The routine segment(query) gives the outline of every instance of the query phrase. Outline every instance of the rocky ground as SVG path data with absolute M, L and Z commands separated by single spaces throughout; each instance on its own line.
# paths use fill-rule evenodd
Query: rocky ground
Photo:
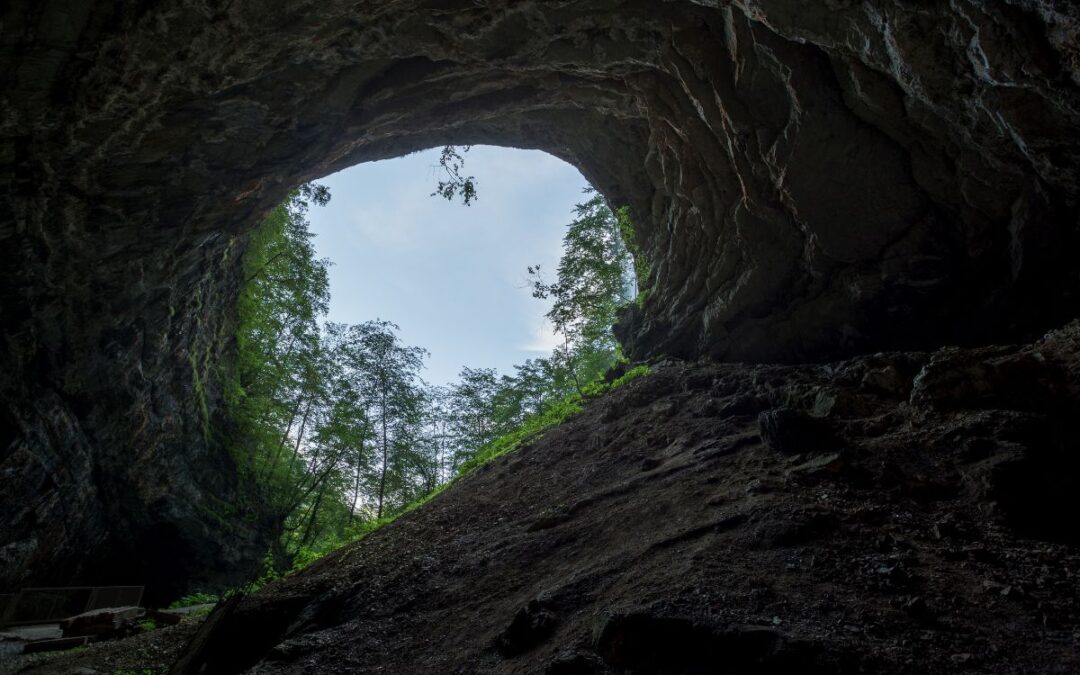
M 97 673 L 108 675 L 157 675 L 167 672 L 187 642 L 201 624 L 206 615 L 188 617 L 180 624 L 142 633 L 125 639 L 96 643 L 70 651 L 48 652 L 5 658 L 0 658 L 0 675 L 29 672 L 42 673 L 77 673 L 81 675 L 93 675 Z
M 874 355 L 826 365 L 786 366 L 662 362 L 652 373 L 595 402 L 579 417 L 531 444 L 482 468 L 423 507 L 367 538 L 248 598 L 188 657 L 216 673 L 537 673 L 569 675 L 749 672 L 850 673 L 1080 673 L 1080 502 L 1077 415 L 1080 410 L 1080 322 L 1029 346 Z M 29 665 L 20 672 L 113 672 L 116 645 Z M 191 633 L 174 629 L 132 639 L 133 650 L 149 640 L 163 641 L 145 667 L 161 668 Z

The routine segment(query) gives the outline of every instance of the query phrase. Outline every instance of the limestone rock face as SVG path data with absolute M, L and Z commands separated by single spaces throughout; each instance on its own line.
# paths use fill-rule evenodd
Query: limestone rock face
M 543 149 L 577 166 L 614 204 L 631 206 L 638 245 L 652 263 L 646 296 L 618 328 L 630 353 L 761 361 L 819 359 L 866 351 L 1029 336 L 1076 314 L 1080 117 L 1080 9 L 1068 0 L 918 2 L 914 0 L 666 0 L 402 0 L 82 2 L 13 0 L 0 11 L 0 303 L 0 476 L 0 584 L 140 575 L 167 561 L 169 579 L 197 570 L 238 571 L 265 549 L 256 500 L 214 439 L 219 422 L 219 370 L 228 364 L 237 261 L 251 227 L 294 185 L 352 164 L 446 143 L 489 143 Z

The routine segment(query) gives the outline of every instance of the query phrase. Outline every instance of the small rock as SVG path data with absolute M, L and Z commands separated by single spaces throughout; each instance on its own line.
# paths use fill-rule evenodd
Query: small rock
M 518 610 L 508 627 L 496 638 L 495 645 L 496 650 L 503 656 L 509 658 L 524 653 L 539 644 L 553 632 L 557 622 L 557 618 L 555 614 L 544 607 L 542 602 L 538 600 L 532 600 L 524 607 Z

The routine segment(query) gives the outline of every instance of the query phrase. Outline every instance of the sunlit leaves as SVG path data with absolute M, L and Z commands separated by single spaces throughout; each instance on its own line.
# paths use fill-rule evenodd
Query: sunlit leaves
M 453 201 L 459 196 L 465 206 L 469 206 L 478 198 L 476 180 L 474 176 L 466 176 L 462 175 L 465 163 L 462 153 L 467 153 L 472 146 L 462 146 L 461 153 L 456 146 L 447 145 L 443 148 L 440 155 L 439 165 L 435 167 L 441 171 L 444 178 L 438 181 L 435 191 L 430 196 L 440 196 L 449 201 Z
M 632 299 L 636 293 L 634 260 L 623 238 L 624 232 L 628 229 L 626 209 L 614 214 L 600 195 L 590 188 L 584 192 L 593 196 L 587 201 L 575 206 L 575 219 L 568 225 L 563 241 L 563 252 L 554 282 L 547 283 L 539 265 L 528 268 L 534 297 L 553 300 L 553 305 L 547 315 L 557 333 L 563 337 L 563 344 L 554 351 L 553 360 L 561 367 L 569 369 L 579 386 L 595 378 L 614 362 L 618 354 L 618 346 L 611 331 L 618 309 Z

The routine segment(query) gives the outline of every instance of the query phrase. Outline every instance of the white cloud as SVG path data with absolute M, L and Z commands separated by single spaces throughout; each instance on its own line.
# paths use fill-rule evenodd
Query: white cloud
M 550 354 L 562 341 L 560 336 L 556 335 L 546 318 L 543 318 L 533 326 L 531 338 L 528 342 L 519 346 L 519 350 L 536 353 Z

